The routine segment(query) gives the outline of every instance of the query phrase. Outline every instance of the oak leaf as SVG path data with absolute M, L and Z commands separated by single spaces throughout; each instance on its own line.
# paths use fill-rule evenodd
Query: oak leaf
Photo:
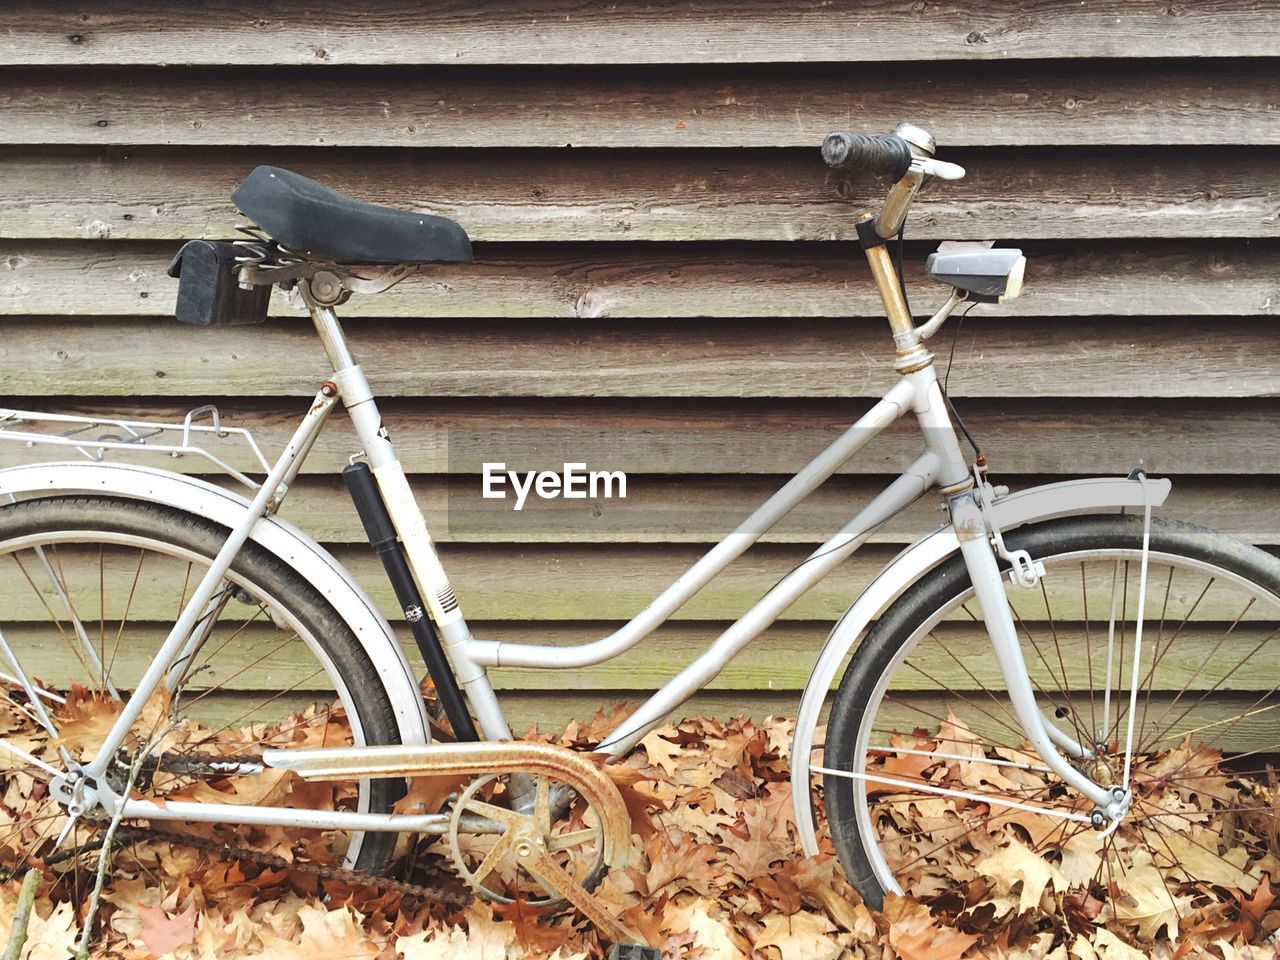
M 843 946 L 829 935 L 836 929 L 825 917 L 815 913 L 801 912 L 788 916 L 773 914 L 764 918 L 764 930 L 754 944 L 756 951 L 771 947 L 777 950 L 782 960 L 833 960 L 843 952 Z
M 549 922 L 546 915 L 533 909 L 523 900 L 517 899 L 509 904 L 493 904 L 492 909 L 505 923 L 511 926 L 522 952 L 531 955 L 543 955 L 565 948 L 578 933 L 570 926 L 559 927 Z
M 331 911 L 322 905 L 308 905 L 299 910 L 298 915 L 302 925 L 300 944 L 312 959 L 323 958 L 366 956 L 371 957 L 381 952 L 383 944 L 371 940 L 362 927 L 360 915 L 345 905 Z
M 1215 832 L 1190 828 L 1185 832 L 1174 830 L 1161 831 L 1160 840 L 1154 851 L 1157 863 L 1172 876 L 1252 892 L 1258 880 L 1243 869 L 1249 858 L 1249 851 L 1242 845 L 1233 846 L 1222 853 L 1217 852 L 1219 837 Z
M 461 790 L 470 778 L 466 776 L 423 776 L 412 778 L 404 795 L 394 804 L 394 812 L 399 813 L 435 813 L 441 810 L 446 799 L 452 794 Z
M 683 834 L 678 842 L 673 843 L 667 834 L 658 832 L 644 845 L 650 866 L 645 878 L 645 884 L 650 896 L 657 895 L 667 884 L 675 882 L 680 887 L 698 890 L 708 889 L 720 873 L 714 866 L 719 854 L 718 847 L 688 841 Z
M 1083 935 L 1077 936 L 1072 945 L 1071 955 L 1078 960 L 1148 960 L 1149 955 L 1132 947 L 1104 928 L 1100 928 L 1094 933 L 1092 943 Z
M 1128 868 L 1119 884 L 1119 895 L 1114 898 L 1113 908 L 1116 917 L 1123 922 L 1134 926 L 1142 938 L 1153 940 L 1162 926 L 1166 928 L 1170 942 L 1176 942 L 1179 934 L 1179 921 L 1192 897 L 1177 895 L 1166 882 L 1159 869 L 1149 862 Z M 1173 889 L 1178 884 L 1173 880 Z
M 161 906 L 139 906 L 136 911 L 141 923 L 138 937 L 154 955 L 164 955 L 175 951 L 178 947 L 190 944 L 194 938 L 197 916 L 196 906 L 193 901 L 179 914 L 171 916 Z
M 716 910 L 715 905 L 706 901 L 701 901 L 691 909 L 688 918 L 688 929 L 694 936 L 696 945 L 701 948 L 700 960 L 745 960 L 746 952 L 739 936 L 733 933 L 727 924 L 712 916 L 709 910 Z
M 659 731 L 655 730 L 646 735 L 639 743 L 644 749 L 650 765 L 660 767 L 667 778 L 674 778 L 679 770 L 682 758 L 685 753 L 685 747 L 671 742 L 660 735 Z
M 726 836 L 724 844 L 730 851 L 730 858 L 733 868 L 745 881 L 768 873 L 770 865 L 778 861 L 787 859 L 793 854 L 793 847 L 787 834 L 785 821 L 770 813 L 765 803 L 760 800 L 748 800 L 743 805 L 742 823 L 729 831 L 732 836 Z
M 925 906 L 908 898 L 889 893 L 884 900 L 884 916 L 889 923 L 887 940 L 903 960 L 957 960 L 980 938 L 976 935 L 963 933 L 953 928 L 939 925 Z
M 1051 884 L 1056 892 L 1065 892 L 1068 885 L 1062 874 L 1039 853 L 1016 840 L 992 854 L 977 861 L 975 868 L 981 873 L 992 880 L 994 889 L 1000 894 L 1009 894 L 1017 883 L 1022 883 L 1018 908 L 1020 912 L 1039 908 L 1042 896 Z

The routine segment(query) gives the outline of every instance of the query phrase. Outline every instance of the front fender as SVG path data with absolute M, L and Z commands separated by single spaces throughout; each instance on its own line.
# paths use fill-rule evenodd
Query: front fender
M 874 620 L 896 599 L 933 568 L 959 550 L 959 543 L 949 523 L 910 546 L 889 563 L 874 579 L 835 625 L 819 656 L 802 695 L 792 744 L 791 767 L 793 804 L 802 847 L 807 855 L 817 855 L 818 849 L 810 792 L 810 760 L 815 729 L 832 683 L 849 654 Z M 1163 505 L 1172 487 L 1169 479 L 1147 479 L 1146 494 L 1140 481 L 1123 478 L 1086 478 L 1034 487 L 996 500 L 993 505 L 994 521 L 1003 530 L 1064 515 L 1125 507 L 1142 508 L 1148 495 L 1153 506 Z
M 388 622 L 336 558 L 298 528 L 278 518 L 267 517 L 257 523 L 250 538 L 285 563 L 321 593 L 356 636 L 378 670 L 392 702 L 403 744 L 428 743 L 427 722 L 419 686 Z M 0 498 L 26 499 L 68 494 L 101 494 L 154 502 L 190 513 L 229 529 L 238 525 L 251 501 L 235 493 L 197 478 L 127 463 L 64 462 L 23 465 L 0 470 Z

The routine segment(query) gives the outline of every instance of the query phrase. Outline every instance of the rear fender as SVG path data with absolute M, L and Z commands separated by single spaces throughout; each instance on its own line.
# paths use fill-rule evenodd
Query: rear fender
M 811 797 L 810 761 L 816 728 L 828 693 L 840 669 L 869 627 L 889 605 L 940 563 L 959 551 L 959 543 L 951 526 L 945 525 L 906 549 L 882 570 L 835 625 L 820 654 L 802 695 L 792 744 L 791 767 L 793 803 L 802 847 L 807 855 L 817 855 L 818 849 Z M 995 523 L 1004 531 L 1026 524 L 1069 514 L 1104 511 L 1121 507 L 1140 508 L 1147 502 L 1141 482 L 1124 478 L 1089 478 L 1038 486 L 998 499 L 992 504 Z M 1147 479 L 1147 488 L 1152 506 L 1163 505 L 1172 487 L 1168 479 Z

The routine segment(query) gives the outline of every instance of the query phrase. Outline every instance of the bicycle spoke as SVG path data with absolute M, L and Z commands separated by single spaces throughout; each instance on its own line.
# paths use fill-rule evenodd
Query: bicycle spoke
M 1051 772 L 1049 767 L 1022 763 L 996 758 L 966 756 L 932 751 L 895 747 L 891 745 L 872 745 L 867 748 L 868 753 L 880 753 L 898 755 L 910 755 L 930 757 L 943 760 L 989 764 L 997 766 L 1005 766 L 1028 770 Z
M 292 643 L 294 638 L 288 637 L 281 641 L 276 646 L 249 663 L 244 665 L 224 679 L 221 684 L 207 688 L 194 698 L 188 702 L 188 706 L 192 706 L 209 696 L 221 690 L 225 684 L 237 679 L 255 667 L 260 665 L 272 657 L 281 650 Z
M 1176 898 L 1169 888 L 1164 872 L 1157 868 L 1156 872 L 1160 878 L 1163 889 L 1177 917 L 1178 927 L 1182 927 L 1183 915 L 1178 906 Z M 1160 834 L 1156 834 L 1173 861 L 1177 862 L 1177 857 L 1169 846 L 1167 840 Z M 1137 831 L 1145 838 L 1147 832 L 1140 824 Z M 1150 842 L 1144 840 L 1147 844 L 1149 851 L 1151 848 Z
M 1205 846 L 1194 839 L 1189 831 L 1179 831 L 1180 840 L 1187 842 L 1213 856 L 1234 869 L 1241 869 L 1237 865 L 1228 860 L 1217 851 Z M 1250 842 L 1235 838 L 1231 843 L 1257 851 L 1261 856 L 1269 852 L 1269 848 L 1263 844 Z M 1221 832 L 1192 819 L 1189 815 L 1182 815 L 1179 819 L 1184 819 L 1190 824 L 1196 827 L 1201 827 L 1208 832 L 1222 836 Z M 1155 813 L 1147 819 L 1157 819 L 1172 815 L 1176 816 L 1180 812 L 1164 810 L 1154 806 Z M 1140 799 L 1139 804 L 1144 807 L 1153 807 L 1151 803 Z M 1170 853 L 1176 865 L 1177 858 L 1170 849 Z M 1141 819 L 1135 823 L 1143 823 Z
M 1093 744 L 1096 738 L 1096 734 L 1099 729 L 1097 717 L 1096 698 L 1096 687 L 1094 676 L 1092 653 L 1092 637 L 1090 629 L 1090 622 L 1088 602 L 1088 594 L 1085 564 L 1081 561 L 1080 566 L 1082 607 L 1085 635 L 1085 644 L 1087 675 L 1090 709 L 1090 735 L 1088 739 L 1088 744 Z
M 1143 711 L 1138 726 L 1139 730 L 1145 730 L 1154 686 L 1154 678 L 1156 670 L 1166 653 L 1172 648 L 1175 637 L 1171 637 L 1169 641 L 1161 649 L 1161 642 L 1164 636 L 1164 631 L 1175 570 L 1170 566 L 1159 622 L 1151 667 L 1148 672 L 1146 696 L 1144 700 Z
M 1257 644 L 1251 651 L 1209 688 L 1201 693 L 1200 699 L 1188 707 L 1166 726 L 1158 730 L 1156 736 L 1171 729 L 1183 720 L 1198 704 L 1203 702 L 1216 691 L 1265 645 L 1278 635 L 1274 632 Z M 1191 681 L 1187 682 L 1161 715 L 1152 724 L 1157 727 L 1186 692 Z M 1224 634 L 1223 640 L 1234 630 L 1238 620 Z M 1215 653 L 1223 641 L 1219 641 L 1212 652 Z M 1197 677 L 1203 669 L 1203 665 L 1195 671 Z
M 15 665 L 0 652 L 0 703 L 10 704 L 7 723 L 20 756 L 0 748 L 10 782 L 19 776 L 47 784 L 74 756 L 92 757 L 132 689 L 136 689 L 225 539 L 225 532 L 187 517 L 175 524 L 172 510 L 143 503 L 102 500 L 103 530 L 85 499 L 52 497 L 18 503 L 0 519 L 10 525 L 0 541 L 0 560 L 15 587 L 0 595 L 0 636 L 15 648 Z M 256 788 L 234 787 L 234 781 L 255 771 L 233 765 L 203 765 L 202 758 L 256 753 L 263 742 L 282 747 L 361 743 L 384 728 L 388 690 L 357 639 L 322 603 L 299 602 L 312 589 L 286 566 L 261 565 L 247 555 L 236 559 L 178 647 L 178 654 L 130 728 L 109 777 L 142 746 L 164 744 L 139 790 L 159 804 L 205 779 L 219 782 L 213 791 L 252 797 Z M 339 809 L 386 812 L 395 799 L 381 781 L 348 779 L 304 799 L 289 784 L 265 797 L 264 803 L 336 804 Z M 323 831 L 339 860 L 350 850 L 348 865 L 388 863 L 392 835 Z M 12 866 L 14 857 L 46 854 L 54 841 L 42 823 L 13 824 L 0 812 L 0 835 L 22 830 L 18 849 L 10 836 L 0 866 Z M 79 880 L 77 860 L 49 874 L 65 897 Z M 67 820 L 56 805 L 50 814 L 55 836 Z M 231 837 L 238 828 L 223 826 L 218 832 Z M 45 812 L 23 801 L 36 816 Z M 46 792 L 41 803 L 57 804 Z
M 51 622 L 58 631 L 63 640 L 70 639 L 62 626 L 61 619 L 50 607 L 44 595 L 26 569 L 17 553 L 10 553 L 10 557 L 18 568 L 26 582 L 49 616 Z
M 1071 699 L 1063 684 L 1054 673 L 1043 653 L 1028 628 L 1017 613 L 1013 611 L 1015 621 L 1036 654 L 1041 663 L 1066 703 L 1071 704 Z M 1053 698 L 1047 693 L 1039 682 L 1033 678 L 1033 684 L 1038 693 L 1042 695 L 1046 701 L 1052 702 Z M 1076 720 L 1074 710 L 1068 710 L 1077 734 L 1077 741 L 1082 740 Z
M 49 547 L 54 559 L 52 564 L 42 547 L 36 547 L 34 551 L 65 608 L 80 649 L 77 653 L 90 678 L 104 675 L 101 662 L 85 627 L 75 608 L 72 598 L 72 592 L 55 543 Z M 98 688 L 106 690 L 114 698 L 119 699 L 118 692 L 108 683 Z
M 994 693 L 985 687 L 978 679 L 969 668 L 945 643 L 940 642 L 937 644 L 966 675 L 975 686 L 981 689 L 993 703 L 1000 707 L 1009 720 L 1008 729 L 1015 729 L 1017 722 L 1016 716 L 1006 702 L 996 697 Z
M 999 719 L 983 708 L 979 707 L 962 694 L 957 694 L 962 701 L 984 716 L 1008 730 L 1016 736 L 1020 736 L 1020 731 L 1011 725 Z M 924 716 L 928 717 L 942 723 L 947 722 L 945 718 L 924 709 L 916 705 L 910 705 L 912 709 Z M 933 682 L 938 682 L 915 663 L 908 663 L 906 666 Z M 901 702 L 895 700 L 891 702 Z M 904 703 L 904 707 L 909 706 Z
M 1067 701 L 1071 702 L 1070 698 L 1063 686 L 1069 686 L 1067 670 L 1062 651 L 1055 618 L 1052 611 L 1046 586 L 1045 579 L 1041 577 L 1040 582 L 1041 593 L 1044 603 L 1045 611 L 1062 677 L 1062 683 L 1059 687 Z M 1081 728 L 1076 710 L 1072 706 L 1070 714 L 1076 741 L 1082 744 L 1087 744 L 1091 741 L 1084 734 Z M 1022 618 L 1018 618 L 1019 625 L 1023 626 Z
M 204 664 L 208 664 L 224 648 L 240 636 L 244 629 L 266 611 L 266 604 L 259 603 L 257 610 L 238 628 L 212 650 L 208 650 L 202 662 L 197 664 L 196 659 L 205 648 L 208 638 L 217 625 L 224 610 L 234 591 L 234 587 L 228 583 L 210 602 L 209 608 L 202 614 L 193 627 L 191 633 L 192 639 L 170 669 L 171 687 L 176 690 L 189 678 L 195 675 Z M 198 634 L 200 639 L 194 639 Z
M 322 669 L 318 669 L 310 675 L 299 680 L 289 687 L 275 694 L 249 710 L 244 712 L 214 731 L 213 736 L 231 729 L 255 712 L 277 701 L 302 685 L 313 679 L 321 673 Z
M 1137 748 L 1130 757 L 1135 796 L 1128 815 L 1096 846 L 1088 836 L 1090 804 L 1031 753 L 1020 725 L 1006 714 L 1007 693 L 980 662 L 937 625 L 958 619 L 982 627 L 968 592 L 925 616 L 874 702 L 874 714 L 859 727 L 864 753 L 844 769 L 862 785 L 852 794 L 869 809 L 876 861 L 905 885 L 926 878 L 930 889 L 962 888 L 982 852 L 1016 841 L 1052 862 L 1075 844 L 1098 854 L 1093 880 L 1120 896 L 1135 869 L 1150 861 L 1160 873 L 1170 928 L 1193 922 L 1188 892 L 1199 870 L 1243 878 L 1251 863 L 1272 855 L 1270 833 L 1258 833 L 1280 807 L 1271 757 L 1280 753 L 1280 735 L 1262 739 L 1280 718 L 1279 682 L 1258 683 L 1263 656 L 1277 648 L 1279 602 L 1244 583 L 1201 565 L 1193 577 L 1156 539 L 1146 577 L 1148 595 L 1138 599 L 1138 548 L 1066 559 L 1067 578 L 1049 555 L 1037 598 L 1013 591 L 1009 599 L 1032 690 L 1050 714 L 1056 705 L 1061 729 L 1086 747 L 1114 742 L 1132 722 Z M 1102 752 L 1081 761 L 1079 767 L 1105 784 L 1118 782 L 1122 755 Z M 1136 660 L 1134 615 L 1142 609 L 1147 640 Z M 829 730 L 823 755 L 829 765 L 841 751 Z M 1097 628 L 1098 608 L 1103 610 L 1106 634 Z M 1200 883 L 1196 895 L 1204 900 L 1211 888 Z M 864 689 L 876 680 L 858 674 Z
M 146 556 L 145 552 L 140 549 L 139 553 L 138 564 L 135 570 L 123 611 L 119 628 L 113 646 L 111 658 L 107 667 L 108 674 L 112 672 L 124 633 L 128 624 L 129 616 L 136 595 L 141 573 Z
M 1227 732 L 1242 720 L 1273 711 L 1280 707 L 1280 703 L 1246 711 L 1231 717 L 1211 722 L 1195 728 L 1170 734 L 1153 741 L 1150 746 L 1176 739 L 1184 739 L 1192 734 L 1219 726 L 1223 724 L 1229 724 Z M 1273 695 L 1280 686 L 1271 690 L 1268 695 Z M 1260 703 L 1265 698 L 1261 698 L 1254 703 Z

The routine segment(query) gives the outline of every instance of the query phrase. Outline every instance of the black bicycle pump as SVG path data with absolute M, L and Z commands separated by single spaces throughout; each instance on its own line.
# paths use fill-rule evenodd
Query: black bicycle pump
M 446 715 L 458 741 L 480 741 L 479 735 L 440 643 L 430 616 L 426 610 L 370 467 L 365 462 L 353 462 L 343 470 L 342 475 L 370 543 L 382 562 Z

